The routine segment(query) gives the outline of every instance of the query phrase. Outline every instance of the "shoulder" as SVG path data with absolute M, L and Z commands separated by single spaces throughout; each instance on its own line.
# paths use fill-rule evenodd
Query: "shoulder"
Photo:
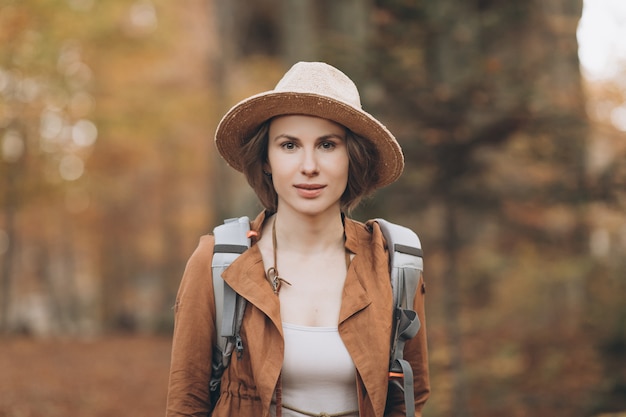
M 189 258 L 186 265 L 183 276 L 183 283 L 188 285 L 196 282 L 197 281 L 204 281 L 208 273 L 211 274 L 213 252 L 215 241 L 214 236 L 208 234 L 201 237 L 195 249 Z
M 175 309 L 176 315 L 178 320 L 188 312 L 202 312 L 202 315 L 208 314 L 208 309 L 213 305 L 212 296 L 212 260 L 214 244 L 214 237 L 211 235 L 204 235 L 200 239 L 196 248 L 189 258 L 185 267 L 183 275 L 177 293 Z
M 347 218 L 345 220 L 345 225 L 346 245 L 347 249 L 354 253 L 365 253 L 372 252 L 378 254 L 384 254 L 386 251 L 385 246 L 385 241 L 379 226 L 373 221 L 369 221 L 365 223 Z
M 189 262 L 201 262 L 203 263 L 208 261 L 210 266 L 212 258 L 215 244 L 215 240 L 214 236 L 210 234 L 207 234 L 200 237 L 198 244 L 196 248 L 189 259 Z

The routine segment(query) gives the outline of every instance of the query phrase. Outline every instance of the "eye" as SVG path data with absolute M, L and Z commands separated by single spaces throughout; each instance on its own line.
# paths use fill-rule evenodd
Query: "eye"
M 320 147 L 325 150 L 330 150 L 334 149 L 337 145 L 334 142 L 330 141 L 325 141 L 320 144 Z
M 289 150 L 293 150 L 296 148 L 296 144 L 294 142 L 290 141 L 286 141 L 282 143 L 281 142 L 280 146 L 282 149 Z

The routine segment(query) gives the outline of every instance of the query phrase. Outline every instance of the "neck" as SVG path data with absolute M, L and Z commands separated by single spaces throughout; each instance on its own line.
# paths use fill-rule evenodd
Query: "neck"
M 335 211 L 316 216 L 304 216 L 298 213 L 280 211 L 275 214 L 273 221 L 276 222 L 276 236 L 279 246 L 286 250 L 305 251 L 312 251 L 332 248 L 338 246 L 344 247 L 344 229 L 340 210 Z

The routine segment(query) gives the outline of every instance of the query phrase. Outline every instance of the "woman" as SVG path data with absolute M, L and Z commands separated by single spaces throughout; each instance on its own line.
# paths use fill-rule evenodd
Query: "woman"
M 266 210 L 252 222 L 252 246 L 222 274 L 225 281 L 248 301 L 241 330 L 244 353 L 231 361 L 222 378 L 219 400 L 212 405 L 209 390 L 212 347 L 215 343 L 215 304 L 212 293 L 211 265 L 214 237 L 204 236 L 188 263 L 178 292 L 167 408 L 167 416 L 257 417 L 262 416 L 405 416 L 402 392 L 387 387 L 392 308 L 387 248 L 377 223 L 362 224 L 345 217 L 367 194 L 396 180 L 403 170 L 403 154 L 394 137 L 381 123 L 362 110 L 356 85 L 344 74 L 328 64 L 299 62 L 288 71 L 273 90 L 250 97 L 234 106 L 219 123 L 215 138 L 218 151 L 230 166 L 244 173 Z M 413 367 L 416 415 L 421 417 L 421 410 L 429 394 L 423 291 L 417 291 L 414 306 L 423 325 L 418 334 L 406 344 L 404 356 Z

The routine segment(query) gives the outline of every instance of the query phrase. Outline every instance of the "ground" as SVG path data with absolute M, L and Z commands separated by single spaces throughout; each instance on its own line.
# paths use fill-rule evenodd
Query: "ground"
M 165 337 L 116 336 L 89 340 L 39 340 L 28 338 L 0 338 L 0 417 L 108 417 L 115 416 L 152 417 L 165 415 L 165 408 L 171 341 Z
M 171 346 L 171 338 L 127 335 L 86 340 L 66 339 L 0 338 L 0 417 L 164 417 Z M 540 371 L 527 372 L 517 378 L 501 379 L 499 390 L 489 382 L 506 370 L 506 362 L 498 361 L 496 367 L 480 364 L 493 372 L 487 377 L 477 377 L 475 383 L 484 385 L 475 388 L 479 394 L 472 396 L 473 416 L 483 417 L 506 416 L 530 416 L 539 417 L 595 415 L 599 417 L 626 417 L 626 412 L 601 414 L 584 412 L 571 405 L 581 403 L 604 383 L 601 376 L 594 369 L 594 359 L 586 354 L 588 349 L 576 349 L 587 344 L 570 342 L 567 350 L 564 344 L 556 350 L 536 351 L 544 345 L 531 349 L 537 361 L 552 357 L 552 362 L 544 361 L 537 367 Z M 445 361 L 440 357 L 443 350 L 437 332 L 433 329 L 431 341 L 437 348 L 432 350 L 431 362 L 433 394 L 426 406 L 425 416 L 450 415 L 450 382 L 454 377 L 446 370 Z M 565 352 L 566 359 L 559 359 L 557 365 L 564 361 L 563 372 L 553 379 L 541 382 L 548 372 L 556 372 L 553 364 L 556 351 Z

